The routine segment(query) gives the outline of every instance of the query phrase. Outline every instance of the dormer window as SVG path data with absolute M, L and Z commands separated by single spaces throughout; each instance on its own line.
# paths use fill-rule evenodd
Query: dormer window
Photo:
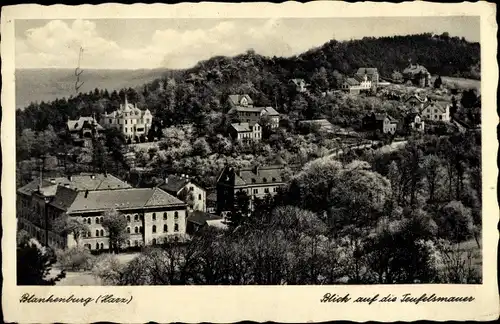
M 267 183 L 267 178 L 263 178 L 263 182 L 266 183 Z
M 254 178 L 252 178 L 252 183 L 256 183 L 256 179 Z
M 274 182 L 276 182 L 276 178 L 273 177 L 272 180 Z

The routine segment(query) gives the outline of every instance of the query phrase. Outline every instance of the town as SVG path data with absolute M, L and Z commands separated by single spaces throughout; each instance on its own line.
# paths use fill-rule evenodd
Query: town
M 258 54 L 250 51 L 235 58 L 214 58 L 182 73 L 173 74 L 138 87 L 109 92 L 104 88 L 47 103 L 33 103 L 16 114 L 18 255 L 28 258 L 32 240 L 56 252 L 46 257 L 51 267 L 37 277 L 18 260 L 18 284 L 75 280 L 86 275 L 102 285 L 235 284 L 432 283 L 480 283 L 481 206 L 481 98 L 479 81 L 449 76 L 410 58 L 391 71 L 379 64 L 351 67 L 341 72 L 318 65 L 312 73 L 271 73 Z M 231 71 L 259 66 L 249 80 L 236 81 Z M 447 35 L 422 35 L 436 42 L 462 42 Z M 458 242 L 472 248 L 454 249 Z

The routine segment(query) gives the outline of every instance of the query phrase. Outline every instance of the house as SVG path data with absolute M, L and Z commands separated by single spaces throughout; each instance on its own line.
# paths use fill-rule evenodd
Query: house
M 158 188 L 132 188 L 126 183 L 111 175 L 105 174 L 73 176 L 67 178 L 37 179 L 17 190 L 17 214 L 19 227 L 26 230 L 44 244 L 60 248 L 67 248 L 81 244 L 93 251 L 109 249 L 109 239 L 108 234 L 103 226 L 103 214 L 112 209 L 116 210 L 126 218 L 128 237 L 121 248 L 161 243 L 166 237 L 177 237 L 185 235 L 187 204 Z M 60 217 L 67 217 L 75 219 L 88 226 L 88 230 L 76 237 L 71 233 L 66 235 L 56 232 L 53 227 L 54 222 Z
M 308 84 L 304 81 L 306 80 L 302 79 L 294 78 L 295 79 L 291 79 L 290 82 L 293 87 L 295 87 L 295 90 L 300 93 L 303 93 L 307 91 L 307 88 Z
M 395 134 L 398 125 L 398 121 L 391 116 L 387 114 L 380 114 L 373 112 L 365 116 L 362 120 L 362 129 L 369 131 L 374 131 L 378 130 L 382 133 L 387 134 Z
M 414 112 L 420 111 L 424 108 L 425 102 L 426 104 L 428 100 L 427 97 L 421 97 L 417 94 L 413 94 L 405 100 L 405 105 L 407 105 L 410 110 Z
M 450 122 L 450 104 L 446 102 L 442 102 L 428 101 L 424 107 L 420 113 L 420 114 L 424 120 L 439 121 Z
M 417 112 L 409 112 L 404 118 L 404 127 L 409 130 L 413 130 L 417 131 L 422 132 L 425 130 L 425 123 L 422 119 L 420 114 Z
M 197 184 L 191 179 L 186 175 L 181 175 L 169 174 L 158 187 L 168 193 L 180 199 L 186 203 L 191 210 L 206 212 L 206 191 L 201 186 Z
M 217 195 L 216 190 L 209 190 L 211 191 L 207 192 L 206 205 L 206 211 L 209 213 L 215 213 L 217 208 Z
M 378 85 L 379 81 L 379 76 L 378 69 L 376 68 L 368 68 L 362 67 L 357 70 L 354 77 L 358 80 L 366 80 L 370 81 L 371 85 L 376 86 Z
M 357 94 L 363 91 L 367 91 L 371 89 L 379 84 L 379 76 L 377 68 L 359 68 L 353 77 L 348 77 L 341 85 L 341 89 L 348 92 L 353 94 Z
M 280 117 L 278 112 L 274 108 L 270 107 L 255 107 L 251 98 L 247 95 L 230 95 L 228 101 L 230 103 L 231 109 L 229 110 L 229 114 L 235 114 L 239 122 L 254 123 L 259 123 L 263 116 L 269 116 L 270 120 L 270 127 L 274 129 L 280 126 L 279 125 Z
M 272 165 L 268 166 L 257 166 L 249 168 L 235 168 L 227 166 L 222 170 L 217 179 L 217 215 L 232 210 L 235 203 L 235 196 L 240 192 L 246 193 L 250 199 L 250 208 L 252 208 L 252 201 L 256 198 L 263 198 L 268 194 L 273 195 L 277 193 L 279 187 L 286 185 L 286 173 L 288 171 L 285 165 Z M 290 167 L 291 172 L 295 170 L 295 167 Z
M 222 229 L 227 229 L 228 226 L 225 222 L 223 217 L 212 214 L 199 211 L 194 211 L 189 214 L 187 219 L 186 232 L 188 234 L 193 235 L 203 229 L 208 227 L 212 227 Z
M 135 105 L 129 104 L 125 95 L 125 100 L 123 105 L 121 104 L 119 109 L 108 114 L 104 114 L 101 120 L 102 125 L 105 127 L 112 127 L 121 131 L 126 138 L 132 142 L 139 142 L 141 137 L 147 136 L 152 124 L 153 116 L 148 109 L 144 110 L 139 109 L 135 103 Z
M 70 135 L 74 143 L 85 143 L 87 139 L 92 139 L 95 130 L 96 135 L 98 135 L 104 131 L 104 128 L 98 124 L 94 117 L 80 117 L 76 120 L 67 120 L 67 131 Z
M 412 64 L 410 61 L 410 65 L 406 68 L 405 68 L 403 72 L 403 76 L 404 82 L 410 82 L 417 86 L 422 87 L 431 87 L 430 79 L 431 81 L 431 76 L 427 69 L 423 66 L 418 64 Z
M 239 95 L 237 94 L 233 94 L 228 96 L 228 101 L 231 108 L 238 107 L 253 107 L 253 101 L 248 94 Z
M 246 122 L 242 123 L 235 123 L 231 124 L 230 133 L 231 137 L 236 140 L 239 140 L 247 142 L 252 140 L 256 141 L 260 141 L 262 137 L 262 130 L 261 126 L 257 123 L 251 123 Z

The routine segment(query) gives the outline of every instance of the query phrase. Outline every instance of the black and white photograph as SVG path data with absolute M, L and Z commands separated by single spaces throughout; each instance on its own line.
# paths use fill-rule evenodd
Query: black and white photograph
M 453 284 L 464 286 L 484 284 L 484 244 L 483 226 L 484 217 L 498 218 L 495 200 L 492 215 L 484 215 L 483 182 L 484 76 L 481 19 L 480 15 L 456 15 L 308 17 L 204 17 L 135 18 L 115 16 L 14 19 L 13 26 L 15 93 L 8 108 L 15 112 L 11 135 L 15 140 L 15 209 L 11 227 L 3 230 L 15 233 L 15 285 L 64 287 L 105 286 L 320 286 Z M 454 301 L 443 295 L 427 293 L 424 302 Z

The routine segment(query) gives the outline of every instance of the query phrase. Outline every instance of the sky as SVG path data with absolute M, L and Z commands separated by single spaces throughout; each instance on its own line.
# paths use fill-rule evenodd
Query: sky
M 341 40 L 359 39 L 363 37 L 374 37 L 428 33 L 440 34 L 444 32 L 475 42 L 480 41 L 479 17 L 467 16 L 449 17 L 373 17 L 351 18 L 278 18 L 256 19 L 122 19 L 56 20 L 16 20 L 15 28 L 16 42 L 15 56 L 16 68 L 76 68 L 78 64 L 80 47 L 84 49 L 80 61 L 80 68 L 111 69 L 141 69 L 164 68 L 180 69 L 192 67 L 198 62 L 216 55 L 233 56 L 244 52 L 249 49 L 254 49 L 257 53 L 268 56 L 293 56 L 323 44 L 332 39 Z

